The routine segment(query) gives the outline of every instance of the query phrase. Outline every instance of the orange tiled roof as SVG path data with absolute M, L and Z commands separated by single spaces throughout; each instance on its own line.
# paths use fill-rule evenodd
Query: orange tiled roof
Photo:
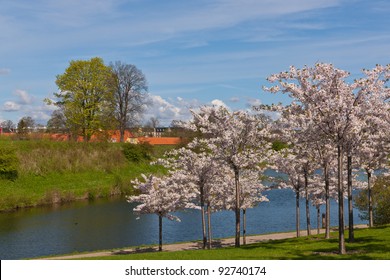
M 180 143 L 181 142 L 181 138 L 177 137 L 139 137 L 138 140 L 140 142 L 144 142 L 148 143 L 152 145 L 176 145 Z
M 141 137 L 135 138 L 130 131 L 125 131 L 124 139 L 136 139 L 135 143 L 136 142 L 144 142 L 148 143 L 152 145 L 176 145 L 180 143 L 182 139 L 178 137 Z M 54 133 L 52 134 L 47 133 L 39 134 L 39 137 L 49 139 L 56 141 L 66 141 L 70 140 L 69 138 L 69 134 Z M 113 142 L 120 142 L 120 135 L 119 131 L 112 131 L 109 138 Z M 99 137 L 93 135 L 90 140 L 94 142 L 99 141 Z M 2 133 L 3 136 L 10 136 L 15 135 L 14 133 Z M 78 142 L 83 142 L 83 137 L 80 136 L 76 138 Z

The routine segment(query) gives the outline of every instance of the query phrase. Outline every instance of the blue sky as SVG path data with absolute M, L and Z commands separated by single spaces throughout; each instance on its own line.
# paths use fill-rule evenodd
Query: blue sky
M 31 116 L 40 123 L 45 124 L 54 108 L 44 104 L 42 100 L 58 90 L 55 84 L 56 75 L 63 73 L 68 66 L 70 60 L 87 59 L 97 56 L 103 58 L 106 64 L 117 60 L 135 65 L 143 71 L 148 81 L 150 93 L 155 104 L 144 118 L 157 117 L 163 125 L 169 125 L 172 119 L 187 119 L 189 115 L 188 109 L 204 104 L 217 104 L 222 102 L 232 109 L 246 109 L 255 104 L 288 101 L 278 96 L 263 92 L 261 88 L 270 74 L 286 70 L 291 64 L 300 67 L 318 62 L 329 62 L 340 68 L 350 71 L 352 77 L 359 77 L 362 68 L 371 68 L 378 64 L 388 64 L 390 53 L 390 1 L 380 0 L 363 1 L 359 0 L 198 0 L 189 1 L 169 0 L 70 0 L 62 1 L 40 0 L 0 0 L 0 121 L 9 119 L 17 122 L 22 116 Z

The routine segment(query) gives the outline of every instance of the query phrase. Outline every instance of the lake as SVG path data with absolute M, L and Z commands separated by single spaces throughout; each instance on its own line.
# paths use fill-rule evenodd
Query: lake
M 58 254 L 118 248 L 129 246 L 149 245 L 158 243 L 158 219 L 156 215 L 144 215 L 139 219 L 131 212 L 135 205 L 127 203 L 124 198 L 118 199 L 111 200 L 98 200 L 90 202 L 78 202 L 58 207 L 26 209 L 10 213 L 0 213 L 0 259 L 21 259 Z M 247 210 L 247 234 L 260 234 L 274 232 L 295 231 L 295 193 L 291 190 L 271 190 L 264 192 L 271 201 L 262 203 L 257 208 Z M 176 222 L 164 219 L 163 226 L 163 242 L 168 243 L 199 240 L 202 238 L 200 212 L 196 210 L 188 210 L 177 214 L 182 221 Z M 235 220 L 234 213 L 229 210 L 212 214 L 212 232 L 213 238 L 231 237 L 235 235 Z M 337 204 L 332 200 L 331 209 L 331 226 L 338 226 Z M 306 229 L 304 200 L 301 200 L 301 229 Z M 312 228 L 317 226 L 315 207 L 311 207 Z M 355 224 L 367 223 L 359 218 L 357 209 L 354 209 Z M 325 212 L 324 205 L 321 209 L 321 213 Z

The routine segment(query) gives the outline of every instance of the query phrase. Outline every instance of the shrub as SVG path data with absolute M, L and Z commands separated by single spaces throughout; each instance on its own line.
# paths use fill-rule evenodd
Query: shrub
M 375 225 L 382 225 L 390 223 L 390 176 L 378 178 L 373 186 L 371 191 L 373 204 L 373 221 Z M 361 213 L 361 218 L 368 220 L 368 190 L 362 190 L 355 199 L 355 203 L 357 207 Z
M 11 180 L 15 180 L 18 176 L 18 167 L 19 163 L 15 150 L 10 147 L 0 147 L 0 178 Z
M 153 152 L 153 147 L 149 144 L 148 143 L 136 144 L 125 143 L 123 146 L 123 152 L 127 160 L 128 160 L 132 162 L 139 162 L 143 160 L 151 160 L 151 156 Z

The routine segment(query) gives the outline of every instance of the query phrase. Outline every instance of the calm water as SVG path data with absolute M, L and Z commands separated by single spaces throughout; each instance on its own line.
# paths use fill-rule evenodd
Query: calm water
M 117 248 L 158 243 L 158 220 L 156 215 L 143 215 L 138 221 L 132 211 L 134 204 L 129 204 L 123 199 L 115 200 L 101 200 L 94 202 L 82 202 L 56 208 L 38 208 L 9 213 L 0 214 L 0 259 L 19 259 L 76 252 Z M 266 192 L 270 202 L 262 203 L 256 208 L 247 210 L 247 234 L 256 234 L 295 230 L 295 196 L 292 190 L 274 190 Z M 175 222 L 164 219 L 163 230 L 163 242 L 167 243 L 197 240 L 201 239 L 200 212 L 192 209 L 191 211 L 177 213 L 183 222 Z M 213 214 L 212 218 L 214 238 L 234 236 L 234 224 L 235 220 L 233 212 L 224 211 Z M 334 227 L 338 224 L 337 205 L 332 201 L 331 212 L 331 223 Z M 305 221 L 304 201 L 301 200 L 301 229 L 306 228 Z M 316 210 L 311 208 L 312 227 L 316 227 Z M 355 224 L 366 222 L 359 219 L 357 210 L 355 210 Z M 326 210 L 321 208 L 322 213 Z

